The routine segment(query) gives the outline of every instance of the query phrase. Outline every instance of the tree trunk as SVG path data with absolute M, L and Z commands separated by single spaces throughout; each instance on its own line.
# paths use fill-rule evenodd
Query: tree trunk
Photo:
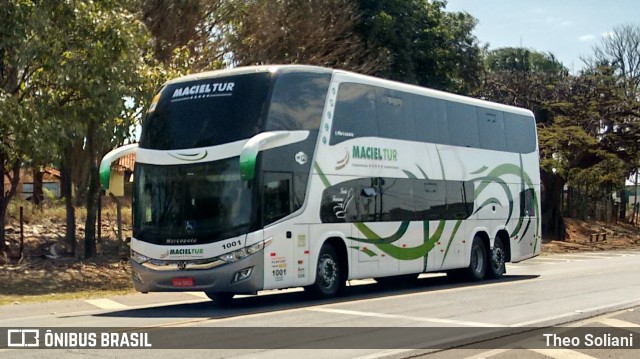
M 90 258 L 96 256 L 96 224 L 98 200 L 97 195 L 99 195 L 99 184 L 96 184 L 98 177 L 98 168 L 92 165 L 91 173 L 86 205 L 87 215 L 85 226 L 85 258 Z
M 76 257 L 76 236 L 75 213 L 75 209 L 73 204 L 72 177 L 72 144 L 67 144 L 64 149 L 61 172 L 61 193 L 65 199 L 66 221 L 66 226 L 65 241 L 72 256 Z
M 32 200 L 34 205 L 38 207 L 42 205 L 44 198 L 43 187 L 43 183 L 44 173 L 39 165 L 35 165 L 33 169 L 33 187 Z
M 85 148 L 85 143 L 84 138 L 80 140 L 76 140 L 72 142 L 70 156 L 71 157 L 72 171 L 71 175 L 75 186 L 74 203 L 77 206 L 81 206 L 85 204 L 87 200 L 87 196 L 90 178 L 90 158 L 88 144 Z
M 626 222 L 626 216 L 627 202 L 626 189 L 624 184 L 622 188 L 619 192 L 620 199 L 619 218 L 622 222 Z
M 0 254 L 5 253 L 5 216 L 6 212 L 5 199 L 5 188 L 4 184 L 5 176 L 5 155 L 3 151 L 0 151 Z
M 20 174 L 20 167 L 21 161 L 17 159 L 10 161 L 8 157 L 4 151 L 0 151 L 0 253 L 3 253 L 7 251 L 5 243 L 5 223 L 7 210 L 10 200 L 16 195 Z M 9 188 L 5 188 L 5 182 L 4 184 L 5 177 L 9 179 Z
M 99 176 L 99 171 L 97 163 L 97 156 L 95 136 L 95 123 L 91 120 L 88 126 L 86 148 L 89 159 L 89 181 L 87 195 L 86 206 L 87 214 L 85 226 L 85 258 L 90 258 L 96 256 L 96 223 L 98 199 L 100 189 Z
M 543 171 L 542 170 L 541 175 L 542 184 L 544 189 L 542 193 L 541 203 L 542 209 L 542 232 L 545 237 L 555 240 L 565 240 L 565 231 L 561 205 L 562 196 L 565 180 L 553 173 L 549 174 Z

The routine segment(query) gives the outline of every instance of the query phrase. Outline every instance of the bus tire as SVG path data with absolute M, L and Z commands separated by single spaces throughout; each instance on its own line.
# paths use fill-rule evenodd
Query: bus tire
M 205 292 L 206 296 L 210 299 L 212 300 L 214 305 L 220 307 L 224 307 L 228 306 L 232 303 L 234 295 L 233 293 L 222 292 L 216 293 Z
M 466 270 L 466 274 L 468 279 L 472 281 L 479 281 L 484 279 L 487 269 L 487 254 L 485 246 L 481 238 L 477 236 L 474 238 L 471 246 L 470 261 L 469 267 Z
M 491 279 L 495 279 L 500 277 L 506 272 L 505 263 L 506 254 L 502 240 L 500 237 L 496 237 L 494 243 L 493 249 L 489 252 L 489 262 L 486 274 L 487 278 Z
M 314 298 L 330 298 L 336 296 L 344 287 L 345 283 L 343 271 L 347 269 L 341 267 L 341 262 L 335 249 L 332 245 L 325 243 L 322 247 L 319 254 L 316 270 L 316 278 L 315 283 L 306 288 Z

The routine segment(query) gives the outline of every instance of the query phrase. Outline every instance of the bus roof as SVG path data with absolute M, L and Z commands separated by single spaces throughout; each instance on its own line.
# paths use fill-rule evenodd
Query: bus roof
M 334 73 L 339 76 L 338 80 L 342 82 L 356 82 L 368 85 L 379 86 L 395 90 L 412 93 L 454 102 L 475 106 L 524 115 L 533 117 L 533 112 L 527 109 L 498 103 L 456 94 L 404 83 L 355 73 L 341 70 L 335 70 Z
M 263 65 L 259 66 L 250 66 L 210 71 L 188 75 L 167 81 L 164 85 L 207 79 L 213 79 L 221 77 L 263 72 L 280 73 L 294 73 L 298 72 L 311 73 L 321 73 L 338 75 L 341 82 L 350 81 L 402 91 L 470 105 L 483 107 L 501 111 L 505 111 L 533 117 L 532 111 L 523 108 L 492 102 L 485 100 L 455 94 L 423 87 L 356 73 L 343 70 L 339 70 L 309 65 Z
M 293 73 L 297 72 L 312 73 L 321 73 L 332 74 L 334 70 L 317 66 L 303 65 L 263 65 L 261 66 L 250 66 L 218 70 L 210 71 L 187 75 L 170 80 L 165 84 L 172 84 L 198 80 L 207 79 L 214 79 L 220 77 L 239 75 L 264 72 L 281 73 Z

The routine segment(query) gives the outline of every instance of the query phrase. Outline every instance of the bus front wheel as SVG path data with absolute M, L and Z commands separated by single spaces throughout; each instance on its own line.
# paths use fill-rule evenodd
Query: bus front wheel
M 316 278 L 315 283 L 307 288 L 314 297 L 321 298 L 328 298 L 336 296 L 343 288 L 345 284 L 343 276 L 343 268 L 341 267 L 341 263 L 335 248 L 329 244 L 324 244 L 321 249 L 318 259 L 316 270 Z

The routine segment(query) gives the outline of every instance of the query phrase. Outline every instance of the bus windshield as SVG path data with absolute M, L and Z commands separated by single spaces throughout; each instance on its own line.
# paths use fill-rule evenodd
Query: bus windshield
M 270 84 L 270 74 L 266 72 L 255 73 L 182 82 L 170 84 L 161 90 L 159 101 L 151 106 L 144 121 L 139 147 L 158 150 L 172 150 L 213 146 L 249 138 L 260 132 L 264 125 L 260 116 L 266 103 Z
M 240 180 L 238 156 L 227 159 L 205 163 L 177 166 L 164 166 L 144 164 L 140 163 L 136 165 L 136 189 L 134 205 L 134 236 L 143 241 L 160 244 L 197 244 L 213 242 L 248 233 L 250 229 L 252 210 L 252 191 L 250 182 Z

